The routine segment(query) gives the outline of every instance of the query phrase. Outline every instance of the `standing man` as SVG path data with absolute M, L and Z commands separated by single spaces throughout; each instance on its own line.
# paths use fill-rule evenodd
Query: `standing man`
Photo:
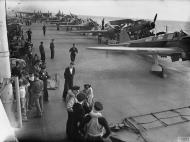
M 80 92 L 84 94 L 85 94 L 85 100 L 83 104 L 83 107 L 85 111 L 85 114 L 89 113 L 91 110 L 93 106 L 94 101 L 94 97 L 93 90 L 90 84 L 84 84 L 84 89 Z
M 74 139 L 72 139 L 76 142 L 83 142 L 84 140 L 81 134 L 80 133 L 79 126 L 81 123 L 85 115 L 85 111 L 83 107 L 83 103 L 85 99 L 86 96 L 84 95 L 86 94 L 80 93 L 76 96 L 77 101 L 74 103 L 73 108 L 73 128 L 72 135 Z
M 65 81 L 63 94 L 63 98 L 65 101 L 66 97 L 68 90 L 72 88 L 73 86 L 73 81 L 75 73 L 74 63 L 72 62 L 71 62 L 69 67 L 66 68 L 64 74 Z
M 95 102 L 92 110 L 89 114 L 84 117 L 80 126 L 80 129 L 84 136 L 85 135 L 86 137 L 86 141 L 89 142 L 105 142 L 103 141 L 111 142 L 111 139 L 110 141 L 109 136 L 111 132 L 109 127 L 108 124 L 107 120 L 103 117 L 101 112 L 103 109 L 103 105 L 99 102 Z M 87 130 L 83 131 L 85 127 L 86 125 L 86 129 Z
M 32 94 L 32 90 L 34 81 L 34 74 L 35 73 L 31 72 L 30 71 L 28 79 L 30 86 L 29 85 L 28 90 L 29 96 L 27 102 L 28 102 L 27 107 L 30 111 L 32 108 L 32 106 L 34 102 L 34 98 Z
M 31 42 L 31 38 L 32 32 L 30 28 L 28 31 L 26 31 L 28 37 L 28 41 Z
M 46 67 L 44 66 L 42 66 L 42 68 L 39 74 L 39 78 L 43 81 L 43 89 L 44 97 L 44 101 L 48 101 L 48 94 L 47 85 L 47 81 L 49 77 L 47 70 L 46 72 Z
M 53 38 L 50 44 L 51 57 L 51 59 L 54 59 L 54 48 L 55 48 L 54 44 L 54 40 Z
M 32 90 L 32 94 L 34 98 L 35 103 L 37 110 L 37 117 L 41 117 L 42 116 L 43 108 L 43 80 L 42 82 L 39 78 L 39 74 L 37 73 L 35 74 L 34 75 L 34 80 L 31 90 Z
M 69 51 L 70 53 L 71 62 L 74 62 L 75 61 L 75 57 L 78 52 L 78 50 L 75 46 L 75 43 L 73 43 L 73 47 L 71 47 Z
M 42 40 L 40 43 L 41 43 L 39 47 L 40 55 L 41 55 L 41 59 L 44 63 L 45 61 L 45 52 Z
M 73 138 L 74 126 L 73 124 L 74 120 L 73 105 L 77 102 L 77 98 L 76 97 L 79 93 L 80 87 L 78 86 L 73 86 L 69 91 L 68 89 L 68 93 L 66 99 L 66 106 L 68 114 L 68 118 L 66 126 L 66 133 L 68 138 L 71 139 Z
M 44 37 L 46 33 L 46 27 L 44 23 L 43 28 L 42 26 Z

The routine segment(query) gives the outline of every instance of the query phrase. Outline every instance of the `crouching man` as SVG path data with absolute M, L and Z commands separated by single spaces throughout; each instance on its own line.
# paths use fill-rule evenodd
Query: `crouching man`
M 85 116 L 80 126 L 81 132 L 83 133 L 86 142 L 111 142 L 111 140 L 107 137 L 109 136 L 111 132 L 109 126 L 108 127 L 108 122 L 106 120 L 102 115 L 101 111 L 103 110 L 103 105 L 99 102 L 95 102 L 92 110 L 89 114 Z

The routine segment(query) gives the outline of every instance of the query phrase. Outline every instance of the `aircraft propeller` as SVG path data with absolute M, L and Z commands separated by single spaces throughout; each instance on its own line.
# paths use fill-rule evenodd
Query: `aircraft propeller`
M 153 21 L 155 24 L 157 17 L 157 12 L 154 18 L 154 21 Z
M 151 22 L 151 27 L 154 28 L 155 28 L 155 24 L 157 17 L 157 12 L 154 18 L 153 22 Z

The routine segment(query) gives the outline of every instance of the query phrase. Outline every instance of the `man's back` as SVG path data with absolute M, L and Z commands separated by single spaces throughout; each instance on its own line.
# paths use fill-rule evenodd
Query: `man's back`
M 42 93 L 43 89 L 43 81 L 39 80 L 35 80 L 32 85 L 32 89 L 31 87 L 32 93 L 37 94 L 38 94 Z

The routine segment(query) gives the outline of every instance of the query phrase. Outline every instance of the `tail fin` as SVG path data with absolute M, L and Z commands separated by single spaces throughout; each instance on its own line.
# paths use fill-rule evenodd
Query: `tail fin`
M 121 30 L 120 35 L 119 43 L 120 41 L 120 43 L 130 41 L 130 37 L 127 31 L 125 30 Z

